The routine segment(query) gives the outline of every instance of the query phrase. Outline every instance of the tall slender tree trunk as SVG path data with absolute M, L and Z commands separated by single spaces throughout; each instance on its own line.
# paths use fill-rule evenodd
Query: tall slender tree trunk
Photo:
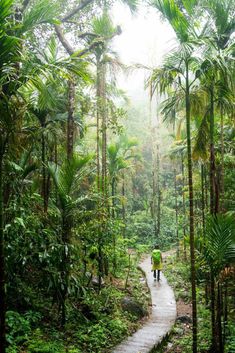
M 106 214 L 108 206 L 107 201 L 107 127 L 106 102 L 106 70 L 105 63 L 101 59 L 101 55 L 97 53 L 96 57 L 97 63 L 97 70 L 96 95 L 97 103 L 97 191 L 102 194 L 102 217 L 100 211 L 101 206 L 98 200 L 98 212 L 101 219 L 101 223 L 98 228 L 98 272 L 99 290 L 101 289 L 102 283 L 102 279 L 104 272 L 104 266 L 103 243 L 102 236 L 105 231 L 105 222 Z M 101 143 L 101 164 L 100 161 L 100 141 Z M 100 136 L 100 127 L 101 129 L 101 139 Z
M 186 90 L 185 94 L 186 104 L 186 120 L 187 142 L 188 169 L 189 196 L 189 210 L 190 218 L 189 216 L 190 234 L 190 246 L 191 268 L 191 274 L 192 296 L 192 306 L 193 328 L 193 353 L 197 353 L 197 312 L 196 289 L 196 284 L 195 263 L 195 259 L 194 236 L 194 203 L 193 186 L 192 163 L 191 140 L 191 129 L 190 125 L 191 121 L 190 122 L 191 116 L 190 97 L 189 74 L 189 68 L 188 66 L 189 64 L 187 59 L 185 63 L 186 65 Z
M 160 187 L 159 185 L 158 191 L 158 195 L 157 210 L 157 232 L 159 238 L 161 231 L 161 200 L 162 202 L 161 196 L 161 192 Z
M 4 215 L 3 198 L 3 160 L 4 152 L 3 152 L 1 144 L 0 147 L 1 147 L 0 156 L 0 351 L 1 353 L 5 353 L 6 349 L 6 342 L 5 327 L 6 305 L 5 279 L 5 267 L 4 244 L 4 224 L 3 219 Z
M 123 236 L 125 236 L 126 226 L 126 216 L 125 199 L 125 174 L 126 173 L 122 172 L 122 218 L 124 226 L 123 229 Z
M 64 326 L 66 322 L 66 302 L 68 293 L 68 289 L 70 272 L 70 254 L 69 245 L 71 241 L 71 235 L 72 223 L 71 225 L 72 219 L 70 222 L 66 219 L 67 217 L 63 213 L 67 211 L 63 211 L 62 214 L 62 244 L 63 248 L 61 266 L 61 278 L 62 282 L 61 293 L 61 322 L 62 326 Z
M 215 171 L 216 173 L 215 166 L 215 161 L 214 142 L 214 91 L 213 87 L 211 87 L 210 92 L 210 212 L 212 215 L 216 213 L 215 206 Z
M 96 150 L 97 178 L 97 191 L 99 194 L 100 190 L 100 123 L 101 117 L 100 119 L 101 111 L 101 102 L 100 104 L 101 98 L 100 86 L 101 76 L 101 70 L 100 57 L 98 54 L 96 58 L 97 62 L 97 66 L 96 85 Z
M 151 212 L 154 228 L 154 233 L 156 241 L 157 241 L 158 237 L 157 220 L 157 182 L 156 178 L 157 178 L 156 174 L 158 171 L 157 172 L 156 149 L 156 139 L 155 128 L 153 124 L 152 117 L 152 92 L 150 92 L 149 109 L 149 125 L 151 141 L 151 145 L 152 163 L 152 197 L 151 208 Z
M 202 218 L 202 224 L 203 236 L 203 240 L 205 236 L 205 193 L 204 176 L 204 166 L 202 162 L 201 164 L 201 202 Z
M 46 168 L 46 150 L 45 133 L 45 123 L 44 121 L 41 127 L 42 127 L 41 146 L 41 150 L 42 168 L 42 191 L 43 203 L 43 207 L 45 214 L 47 211 L 47 194 L 46 196 L 47 191 L 47 187 Z
M 96 131 L 96 151 L 97 173 L 97 193 L 99 194 L 101 186 L 100 179 L 100 129 L 101 113 L 101 78 L 102 80 L 101 73 L 101 68 L 100 55 L 97 54 L 96 58 L 97 60 L 97 66 L 96 89 L 96 126 L 97 124 Z M 101 288 L 102 279 L 103 271 L 103 266 L 102 243 L 102 235 L 101 226 L 102 225 L 98 224 L 98 271 L 99 291 Z M 100 220 L 100 205 L 99 196 L 98 197 L 97 207 L 98 209 L 98 217 Z
M 74 145 L 74 124 L 75 104 L 75 83 L 72 79 L 68 81 L 68 108 L 67 127 L 67 159 L 69 160 L 71 159 L 73 155 Z
M 160 177 L 160 156 L 159 145 L 159 141 L 157 141 L 156 152 L 156 160 L 157 178 L 157 231 L 158 237 L 160 236 L 161 228 L 161 194 Z
M 155 238 L 157 242 L 158 237 L 157 220 L 157 183 L 156 176 L 157 170 L 156 155 L 156 151 L 155 149 L 156 147 L 154 142 L 153 131 L 151 132 L 152 134 L 152 217 L 154 225 L 154 228 Z
M 62 282 L 61 295 L 61 323 L 63 327 L 66 322 L 66 302 L 68 294 L 68 290 L 70 273 L 70 249 L 72 226 L 72 219 L 69 220 L 67 219 L 66 210 L 62 210 L 62 244 L 63 248 L 61 266 L 61 278 Z M 67 160 L 70 162 L 73 156 L 74 150 L 74 124 L 75 102 L 75 82 L 72 80 L 68 80 L 68 105 L 67 128 Z
M 224 347 L 222 329 L 222 296 L 220 283 L 218 281 L 217 288 L 217 320 L 216 320 L 218 328 L 217 330 L 218 334 L 218 343 L 219 353 L 224 353 Z
M 102 127 L 101 125 L 102 133 L 102 164 L 101 162 L 102 168 L 102 173 L 101 186 L 103 195 L 105 210 L 107 210 L 107 196 L 108 198 L 107 191 L 107 110 L 106 103 L 107 105 L 106 98 L 106 64 L 102 62 L 101 73 L 101 101 L 102 123 Z
M 220 187 L 221 185 L 220 192 L 220 208 L 223 213 L 224 209 L 224 117 L 223 110 L 221 107 L 221 124 L 220 130 L 221 137 L 220 135 L 221 141 L 221 170 Z
M 58 144 L 57 139 L 55 136 L 55 140 L 54 153 L 54 162 L 57 166 L 58 162 Z M 56 187 L 55 189 L 55 193 L 56 205 L 58 204 L 58 191 Z
M 112 203 L 112 218 L 115 219 L 115 188 L 116 190 L 115 185 L 115 179 L 113 176 L 111 183 L 111 187 Z
M 207 213 L 209 213 L 209 200 L 208 189 L 209 188 L 205 187 L 205 208 Z M 207 185 L 208 185 L 208 172 L 209 166 L 208 168 L 206 163 L 204 166 L 204 184 Z
M 225 342 L 226 335 L 227 331 L 228 319 L 228 282 L 226 278 L 225 280 L 224 297 L 224 301 L 223 314 L 224 318 L 223 322 L 224 320 L 223 329 L 223 341 Z
M 115 217 L 115 198 L 116 190 L 115 192 L 116 186 L 115 188 L 116 181 L 115 183 L 115 179 L 113 176 L 111 184 L 112 203 L 112 218 L 114 221 Z M 112 238 L 113 242 L 113 263 L 114 275 L 116 272 L 117 267 L 116 254 L 116 235 L 114 230 L 113 232 Z
M 175 231 L 177 243 L 177 256 L 179 256 L 179 239 L 178 222 L 178 205 L 177 188 L 176 173 L 176 169 L 174 169 L 174 180 L 175 202 Z
M 185 194 L 184 190 L 185 186 L 185 178 L 184 163 L 183 152 L 181 155 L 181 163 L 182 181 L 182 198 L 183 216 L 183 235 L 184 257 L 185 261 L 187 259 L 186 246 L 186 213 L 185 198 Z
M 216 323 L 215 316 L 216 318 L 215 311 L 215 282 L 214 277 L 212 271 L 210 276 L 211 296 L 211 320 L 212 338 L 212 348 L 213 352 L 217 353 L 217 347 L 216 340 L 217 342 L 216 331 Z

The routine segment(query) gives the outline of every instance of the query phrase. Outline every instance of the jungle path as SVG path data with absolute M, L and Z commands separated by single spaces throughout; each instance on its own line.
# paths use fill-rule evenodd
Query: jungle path
M 149 353 L 154 348 L 158 346 L 170 330 L 176 319 L 176 302 L 172 288 L 168 285 L 167 281 L 162 272 L 160 282 L 154 282 L 153 275 L 151 271 L 151 261 L 149 255 L 139 266 L 145 273 L 148 286 L 151 294 L 152 304 L 152 311 L 147 322 L 131 336 L 130 336 L 115 348 L 112 353 Z

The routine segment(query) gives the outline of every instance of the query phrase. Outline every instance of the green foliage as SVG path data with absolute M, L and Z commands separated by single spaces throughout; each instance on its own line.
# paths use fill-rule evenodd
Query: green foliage
M 22 315 L 15 311 L 8 311 L 7 313 L 6 322 L 8 331 L 7 336 L 7 341 L 10 347 L 8 351 L 9 353 L 18 352 L 19 347 L 23 345 L 28 342 L 31 336 L 32 332 L 32 328 L 40 322 L 41 318 L 41 314 L 37 312 L 29 311 Z
M 229 332 L 226 342 L 225 349 L 225 353 L 234 353 L 235 351 L 235 328 L 233 324 L 231 324 L 230 326 L 229 324 L 228 331 Z
M 0 151 L 1 157 L 0 226 L 1 258 L 5 257 L 6 283 L 1 282 L 2 290 L 7 292 L 7 353 L 61 353 L 102 352 L 108 349 L 138 327 L 137 318 L 121 310 L 121 300 L 128 293 L 146 308 L 150 297 L 135 268 L 142 254 L 150 251 L 156 241 L 164 248 L 168 248 L 188 233 L 188 184 L 182 170 L 186 166 L 185 132 L 184 121 L 186 63 L 190 72 L 190 100 L 195 131 L 191 141 L 194 147 L 195 220 L 197 233 L 201 234 L 202 209 L 199 161 L 201 157 L 209 180 L 208 151 L 210 90 L 213 85 L 215 96 L 215 124 L 214 128 L 216 176 L 222 192 L 224 186 L 224 206 L 220 209 L 234 215 L 234 128 L 232 124 L 234 89 L 232 80 L 234 71 L 232 34 L 234 30 L 234 12 L 232 1 L 154 0 L 153 4 L 170 23 L 177 35 L 181 46 L 166 56 L 161 68 L 154 69 L 148 81 L 152 95 L 156 89 L 168 96 L 162 106 L 162 114 L 169 123 L 178 123 L 178 131 L 172 136 L 171 131 L 159 126 L 157 134 L 149 130 L 147 104 L 128 110 L 127 121 L 123 122 L 128 106 L 116 104 L 124 95 L 116 85 L 114 69 L 122 67 L 118 59 L 112 59 L 111 39 L 121 33 L 120 28 L 113 25 L 109 12 L 109 3 L 99 4 L 86 2 L 66 4 L 62 1 L 36 0 L 32 2 L 22 1 L 0 0 Z M 218 216 L 208 220 L 203 240 L 195 242 L 200 260 L 197 264 L 198 284 L 212 271 L 217 280 L 222 282 L 223 269 L 234 264 L 234 223 L 231 216 Z M 178 297 L 189 303 L 191 296 L 189 284 L 190 267 L 178 260 L 168 264 L 165 269 Z M 207 350 L 206 336 L 210 337 L 208 321 L 209 313 L 199 305 L 200 350 Z M 103 108 L 107 113 L 107 142 L 102 124 L 103 114 L 98 117 L 99 129 L 96 123 L 98 89 L 107 102 Z M 99 87 L 93 54 L 98 64 L 108 67 Z M 228 322 L 227 352 L 234 351 L 233 329 Z M 180 343 L 185 352 L 190 351 L 191 339 L 187 333 Z M 103 184 L 107 184 L 107 193 L 100 192 L 98 183 L 102 177 Z M 169 158 L 169 146 L 175 136 L 178 141 Z M 68 160 L 66 147 L 73 144 L 73 157 Z M 132 10 L 136 10 L 137 0 L 127 1 Z M 68 86 L 68 80 L 74 84 L 73 98 Z M 69 22 L 63 20 L 67 10 L 71 12 Z M 68 315 L 60 327 L 62 310 Z M 174 174 L 179 177 L 174 190 Z M 65 52 L 60 48 L 59 37 L 63 46 L 67 47 Z M 159 162 L 156 166 L 154 153 L 158 155 Z M 73 136 L 68 133 L 71 121 Z M 200 288 L 197 294 L 203 304 Z M 161 209 L 156 218 L 156 205 Z M 159 219 L 160 227 L 156 232 L 156 224 Z M 55 24 L 57 29 L 58 39 L 54 33 Z M 156 169 L 159 177 L 153 180 Z M 176 230 L 176 212 L 179 222 Z M 79 51 L 74 47 L 79 41 Z M 75 53 L 67 57 L 67 51 Z M 154 180 L 158 184 L 154 191 Z M 77 5 L 85 8 L 74 9 Z
M 93 31 L 98 35 L 105 38 L 113 35 L 116 29 L 113 26 L 111 19 L 108 14 L 109 13 L 104 13 L 102 16 L 98 17 L 93 20 Z
M 163 15 L 171 24 L 177 35 L 182 42 L 186 42 L 188 39 L 188 34 L 190 27 L 190 25 L 186 17 L 181 11 L 174 0 L 154 0 L 152 3 Z M 195 1 L 187 1 L 187 7 L 190 11 L 191 10 L 193 5 L 194 5 Z
M 47 23 L 53 24 L 57 24 L 61 22 L 55 19 L 58 13 L 58 8 L 56 4 L 51 2 L 48 2 L 48 0 L 40 0 L 35 3 L 34 6 L 31 7 L 26 10 L 23 17 L 22 25 L 19 30 L 20 34 L 24 33 L 37 27 L 40 25 Z
M 234 263 L 235 261 L 235 246 L 234 248 L 235 240 L 235 226 L 233 217 L 228 216 L 224 215 L 217 215 L 219 216 L 209 218 L 207 222 L 206 232 L 205 237 L 205 241 L 201 254 L 202 252 L 203 259 L 210 268 L 214 275 L 218 276 L 220 272 L 224 267 Z

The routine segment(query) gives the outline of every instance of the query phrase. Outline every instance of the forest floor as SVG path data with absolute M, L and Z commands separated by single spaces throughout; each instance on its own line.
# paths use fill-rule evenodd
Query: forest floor
M 174 290 L 175 298 L 176 296 L 177 314 L 177 318 L 174 326 L 173 326 L 169 336 L 162 345 L 151 353 L 192 353 L 192 310 L 191 295 L 190 272 L 190 266 L 189 261 L 183 259 L 183 250 L 181 250 L 179 258 L 175 253 L 169 252 L 169 256 L 165 257 L 165 274 L 170 284 Z M 204 307 L 203 298 L 203 289 L 198 285 L 198 297 L 199 301 L 198 306 L 198 352 L 204 353 L 209 352 L 210 332 L 210 310 Z
M 167 282 L 165 277 L 162 273 L 160 282 L 155 282 L 151 270 L 151 266 L 150 255 L 143 260 L 139 267 L 145 272 L 148 286 L 151 294 L 152 302 L 152 311 L 148 321 L 134 334 L 126 339 L 113 350 L 113 353 L 149 353 L 153 348 L 159 344 L 170 330 L 175 321 L 176 315 L 176 305 L 173 291 Z

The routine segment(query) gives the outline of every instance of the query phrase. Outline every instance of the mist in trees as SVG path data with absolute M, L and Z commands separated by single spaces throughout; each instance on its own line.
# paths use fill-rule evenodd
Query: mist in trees
M 32 352 L 106 352 L 134 328 L 133 320 L 122 313 L 119 303 L 123 293 L 135 291 L 135 287 L 127 288 L 131 273 L 135 268 L 140 254 L 149 252 L 156 243 L 164 250 L 177 248 L 177 257 L 191 267 L 192 333 L 192 352 L 198 352 L 197 288 L 205 288 L 205 305 L 211 309 L 211 340 L 207 352 L 228 352 L 228 339 L 232 334 L 232 301 L 235 251 L 234 198 L 235 194 L 234 171 L 234 22 L 235 2 L 226 0 L 179 1 L 167 0 L 155 0 L 148 4 L 172 27 L 176 36 L 176 47 L 167 53 L 159 66 L 153 67 L 137 64 L 131 66 L 123 63 L 113 48 L 113 40 L 122 35 L 122 28 L 111 20 L 113 2 L 75 1 L 30 1 L 0 0 L 0 345 L 1 353 Z M 132 99 L 119 85 L 119 72 L 134 79 L 137 70 L 143 70 L 148 78 L 142 83 L 146 91 L 142 98 Z M 138 4 L 135 0 L 123 1 L 124 7 L 134 13 L 138 11 Z

